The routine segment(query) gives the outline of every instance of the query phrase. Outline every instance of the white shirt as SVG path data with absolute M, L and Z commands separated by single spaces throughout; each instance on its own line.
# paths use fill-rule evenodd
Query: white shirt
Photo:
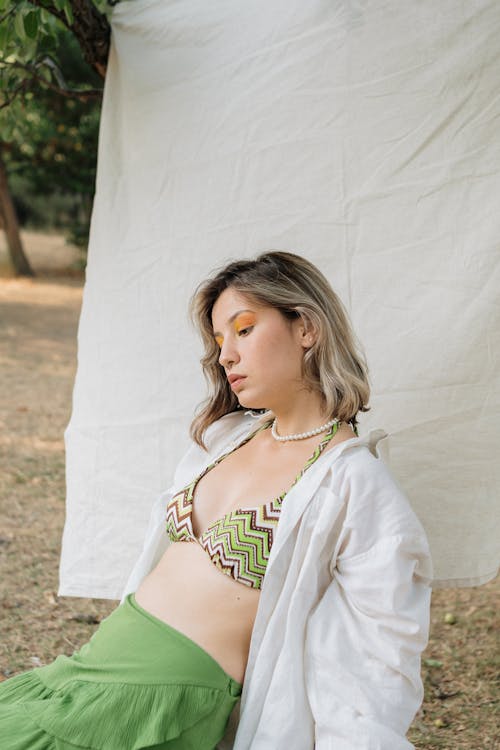
M 326 450 L 286 495 L 260 596 L 239 709 L 234 711 L 220 750 L 409 750 L 413 747 L 404 737 L 424 696 L 420 672 L 420 655 L 428 640 L 432 568 L 426 535 L 406 498 L 376 451 L 376 444 L 388 434 L 381 430 L 371 430 L 367 436 L 349 439 Z M 196 476 L 213 460 L 237 445 L 256 426 L 254 416 L 235 411 L 212 424 L 206 434 L 208 453 L 193 443 L 179 465 L 171 488 L 159 497 L 152 512 L 143 550 L 128 580 L 123 596 L 134 591 L 160 558 L 169 543 L 165 530 L 165 510 L 168 499 Z

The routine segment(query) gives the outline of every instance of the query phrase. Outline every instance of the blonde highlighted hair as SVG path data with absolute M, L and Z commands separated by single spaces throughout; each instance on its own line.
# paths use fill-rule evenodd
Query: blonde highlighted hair
M 360 344 L 353 330 L 344 306 L 323 274 L 309 261 L 299 255 L 282 251 L 270 251 L 259 255 L 256 259 L 231 262 L 199 285 L 195 291 L 190 304 L 191 318 L 200 332 L 204 347 L 204 353 L 200 361 L 209 386 L 209 395 L 200 406 L 191 425 L 190 433 L 195 442 L 205 448 L 203 439 L 206 429 L 219 418 L 241 408 L 237 398 L 229 386 L 224 369 L 219 362 L 220 351 L 213 334 L 212 311 L 216 301 L 225 289 L 230 288 L 260 303 L 276 308 L 289 320 L 300 316 L 311 324 L 317 333 L 315 343 L 305 352 L 303 362 L 303 375 L 306 386 L 320 394 L 325 413 L 356 426 L 356 413 L 369 411 L 368 402 L 370 395 L 367 364 Z

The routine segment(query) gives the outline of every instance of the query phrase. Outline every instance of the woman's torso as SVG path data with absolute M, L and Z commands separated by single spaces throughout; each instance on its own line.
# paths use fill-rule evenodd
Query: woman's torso
M 206 650 L 234 680 L 243 682 L 252 631 L 258 605 L 260 590 L 221 573 L 205 549 L 196 541 L 178 541 L 170 544 L 157 566 L 142 582 L 135 594 L 138 604 L 155 616 L 182 632 Z M 340 442 L 356 436 L 347 424 L 341 424 L 334 435 L 327 442 L 324 435 L 293 443 L 276 443 L 267 429 L 261 431 L 202 474 L 196 484 L 192 503 L 191 524 L 195 536 L 201 536 L 214 521 L 237 509 L 258 506 L 280 496 L 291 487 L 319 444 L 323 442 L 322 450 L 327 450 Z

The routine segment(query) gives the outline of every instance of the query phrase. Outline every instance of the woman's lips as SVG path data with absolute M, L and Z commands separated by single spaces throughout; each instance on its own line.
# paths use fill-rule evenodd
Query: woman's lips
M 231 381 L 230 386 L 233 390 L 240 384 L 242 383 L 246 376 L 240 376 Z

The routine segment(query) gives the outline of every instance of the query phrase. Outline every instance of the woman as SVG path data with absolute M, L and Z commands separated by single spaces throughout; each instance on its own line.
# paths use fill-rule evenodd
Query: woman
M 192 311 L 205 345 L 202 366 L 210 384 L 210 395 L 191 425 L 192 446 L 178 467 L 173 485 L 155 504 L 142 556 L 132 572 L 121 605 L 103 621 L 89 643 L 70 657 L 60 656 L 51 664 L 10 679 L 0 686 L 0 747 L 12 750 L 59 750 L 80 747 L 119 749 L 212 750 L 222 738 L 230 715 L 242 697 L 234 750 L 343 750 L 411 748 L 404 735 L 421 701 L 420 654 L 427 641 L 431 570 L 426 537 L 408 502 L 377 454 L 376 443 L 387 434 L 379 429 L 357 438 L 356 414 L 368 410 L 368 371 L 341 303 L 322 274 L 307 260 L 286 252 L 268 252 L 254 260 L 232 263 L 202 284 L 193 298 Z

